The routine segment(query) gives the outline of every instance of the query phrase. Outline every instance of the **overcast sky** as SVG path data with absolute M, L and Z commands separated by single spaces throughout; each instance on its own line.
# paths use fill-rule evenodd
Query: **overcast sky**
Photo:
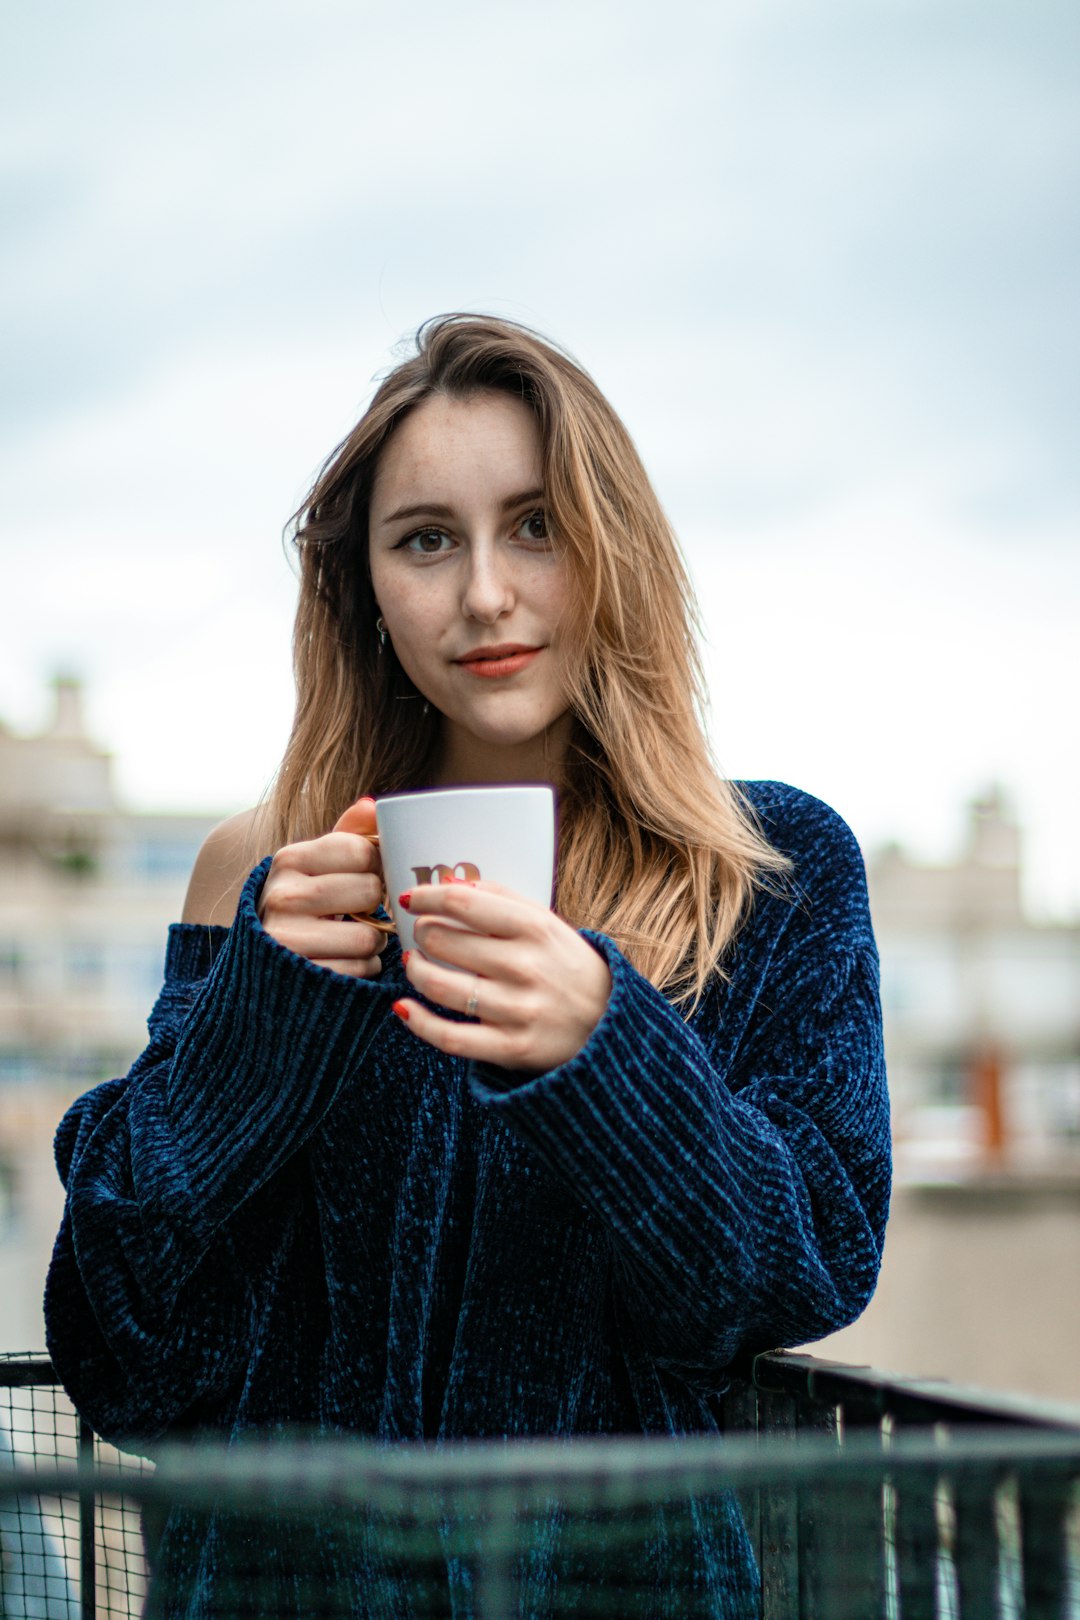
M 336 0 L 195 0 L 171 9 L 129 0 L 8 7 L 0 39 L 2 622 L 0 626 L 0 718 L 27 731 L 45 720 L 47 676 L 61 666 L 84 675 L 94 733 L 116 752 L 123 793 L 133 805 L 236 809 L 259 796 L 280 757 L 292 711 L 289 639 L 295 587 L 280 532 L 321 459 L 352 423 L 398 342 L 431 313 L 461 308 L 501 312 L 551 333 L 590 369 L 627 421 L 683 541 L 703 604 L 718 756 L 730 774 L 791 779 L 836 804 L 867 847 L 893 836 L 935 859 L 957 845 L 964 801 L 996 778 L 1010 790 L 1028 829 L 1033 903 L 1060 916 L 1080 911 L 1076 646 L 1080 587 L 1080 9 L 1074 0 L 704 0 L 374 5 Z

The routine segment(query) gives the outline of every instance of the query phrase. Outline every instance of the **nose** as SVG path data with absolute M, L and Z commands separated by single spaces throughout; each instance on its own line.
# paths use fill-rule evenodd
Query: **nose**
M 481 543 L 470 546 L 462 600 L 462 612 L 465 617 L 484 623 L 493 623 L 511 611 L 514 601 L 514 591 L 510 561 L 497 546 Z

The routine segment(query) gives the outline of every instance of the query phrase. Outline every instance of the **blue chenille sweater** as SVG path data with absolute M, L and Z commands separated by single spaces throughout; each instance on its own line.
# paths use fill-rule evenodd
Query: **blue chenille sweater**
M 231 1436 L 298 1425 L 386 1440 L 713 1432 L 727 1365 L 738 1350 L 805 1343 L 850 1322 L 868 1302 L 878 1273 L 889 1196 L 890 1142 L 874 942 L 861 857 L 848 827 L 823 803 L 780 783 L 748 785 L 766 836 L 793 859 L 793 880 L 760 895 L 703 1002 L 685 1020 L 605 936 L 586 933 L 612 970 L 611 1003 L 581 1052 L 559 1068 L 529 1080 L 451 1059 L 418 1041 L 389 1011 L 405 987 L 397 939 L 390 939 L 379 979 L 347 979 L 291 953 L 263 931 L 254 909 L 268 862 L 250 875 L 232 929 L 174 925 L 148 1047 L 127 1077 L 91 1090 L 60 1123 L 56 1153 L 68 1200 L 45 1295 L 49 1351 L 76 1405 L 103 1435 L 141 1451 L 192 1427 Z M 753 1614 L 756 1574 L 734 1509 L 702 1516 L 692 1612 L 655 1547 L 649 1557 L 658 1613 Z M 163 1541 L 169 1615 L 212 1615 L 227 1540 L 175 1515 Z M 356 1576 L 355 1613 L 407 1614 L 403 1594 L 385 1604 Z M 468 1590 L 458 1589 L 452 1612 L 470 1614 Z M 545 1613 L 541 1579 L 528 1613 Z M 283 1595 L 266 1612 L 293 1613 Z

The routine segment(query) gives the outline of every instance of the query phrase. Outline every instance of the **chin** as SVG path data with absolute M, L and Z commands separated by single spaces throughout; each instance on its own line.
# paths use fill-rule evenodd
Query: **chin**
M 470 733 L 476 742 L 485 746 L 506 749 L 523 748 L 541 742 L 545 732 L 545 728 L 538 729 L 518 729 L 506 730 L 496 729 L 489 731 L 478 729 Z
M 553 712 L 531 710 L 526 712 L 504 702 L 496 702 L 487 706 L 487 712 L 466 712 L 459 706 L 441 710 L 448 735 L 455 732 L 460 739 L 477 748 L 508 751 L 542 747 L 547 733 L 563 719 L 566 711 L 553 706 Z
M 496 723 L 483 723 L 461 719 L 453 722 L 459 730 L 476 744 L 488 748 L 511 749 L 523 748 L 542 742 L 549 725 L 555 722 Z

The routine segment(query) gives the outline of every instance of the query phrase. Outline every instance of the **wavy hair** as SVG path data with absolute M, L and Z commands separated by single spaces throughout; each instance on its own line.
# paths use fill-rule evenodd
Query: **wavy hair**
M 673 533 L 623 423 L 588 375 L 564 352 L 525 327 L 497 318 L 453 313 L 427 322 L 417 334 L 416 353 L 386 374 L 361 420 L 328 458 L 289 527 L 301 564 L 294 642 L 297 707 L 292 733 L 266 809 L 273 846 L 324 832 L 361 793 L 380 794 L 429 785 L 439 740 L 439 715 L 424 704 L 388 645 L 380 656 L 368 560 L 368 512 L 379 454 L 404 416 L 435 393 L 463 399 L 482 391 L 505 391 L 533 409 L 541 438 L 546 513 L 576 586 L 566 674 L 567 702 L 575 722 L 562 775 L 556 905 L 566 921 L 610 934 L 639 971 L 677 1003 L 697 1004 L 748 910 L 755 888 L 788 869 L 788 861 L 768 844 L 746 799 L 715 770 L 702 725 L 703 681 L 692 632 L 697 622 L 691 590 Z

